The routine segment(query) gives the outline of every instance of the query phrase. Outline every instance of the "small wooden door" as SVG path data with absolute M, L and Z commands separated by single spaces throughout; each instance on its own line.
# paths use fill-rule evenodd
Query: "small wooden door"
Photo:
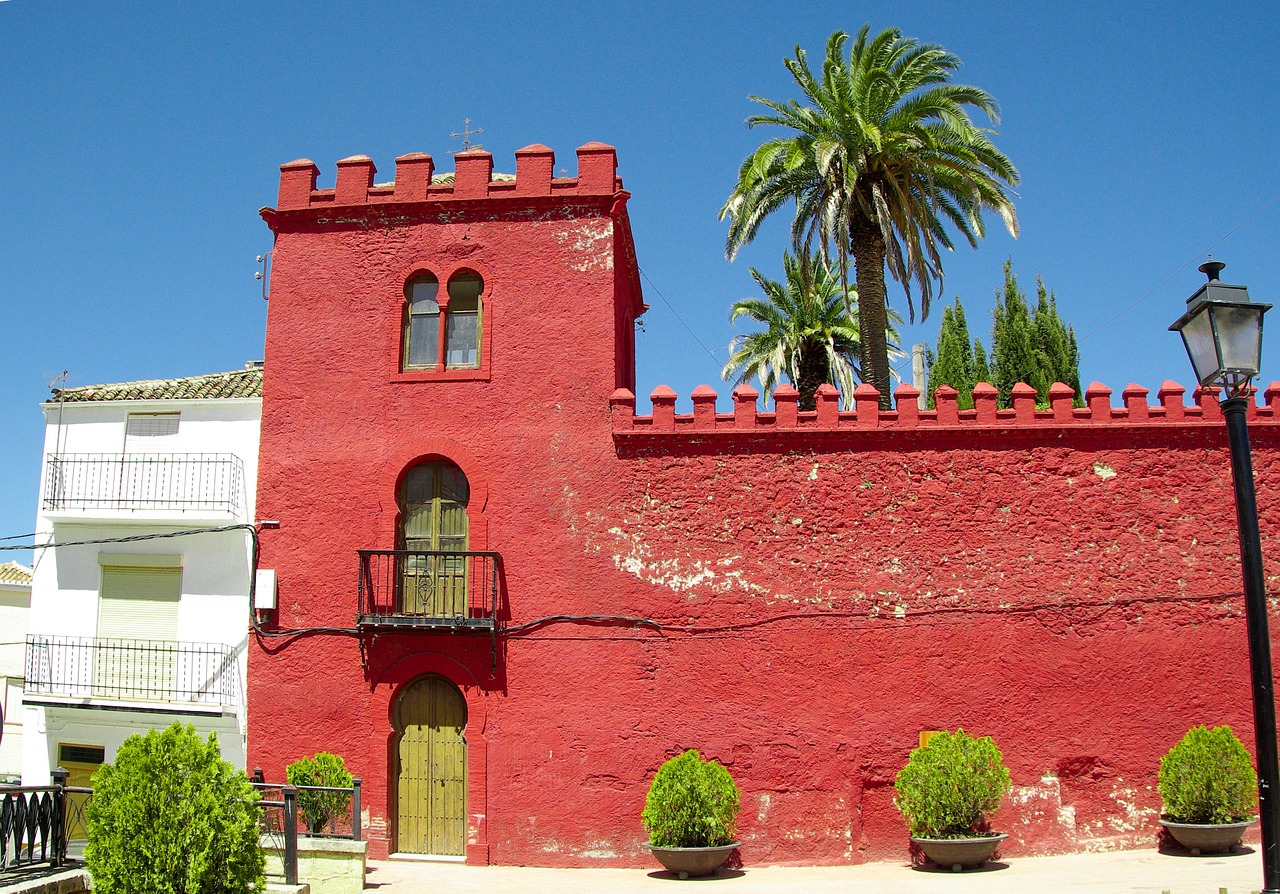
M 469 498 L 469 487 L 466 477 L 458 467 L 446 462 L 431 462 L 414 467 L 406 477 L 401 494 L 401 548 L 408 550 L 448 551 L 454 555 L 409 555 L 402 566 L 401 613 L 441 618 L 461 618 L 467 616 L 467 572 L 468 522 L 466 509 Z
M 409 684 L 399 696 L 394 715 L 397 738 L 395 790 L 397 794 L 397 824 L 396 847 L 399 852 L 447 856 L 465 856 L 466 832 L 466 742 L 463 734 L 466 720 L 466 704 L 461 692 L 450 682 L 438 676 L 425 676 Z
M 105 757 L 105 748 L 101 746 L 90 746 L 59 743 L 58 754 L 59 758 L 58 765 L 69 771 L 67 785 L 73 787 L 92 788 L 92 775 L 103 765 Z M 87 840 L 87 824 L 85 814 L 85 808 L 89 795 L 82 793 L 70 793 L 66 822 L 67 841 L 74 842 Z

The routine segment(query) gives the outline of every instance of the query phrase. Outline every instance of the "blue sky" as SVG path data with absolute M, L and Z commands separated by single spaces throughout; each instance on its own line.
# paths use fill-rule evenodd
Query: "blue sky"
M 1004 106 L 997 141 L 1022 172 L 1017 208 L 1023 234 L 1015 242 L 994 221 L 983 245 L 948 256 L 942 298 L 962 297 L 973 330 L 987 341 L 990 307 L 1007 257 L 1028 288 L 1041 273 L 1082 342 L 1082 381 L 1100 380 L 1118 392 L 1131 381 L 1155 390 L 1164 378 L 1189 382 L 1189 367 L 1176 335 L 1164 331 L 1202 280 L 1196 268 L 1209 248 L 1229 265 L 1223 280 L 1247 284 L 1255 301 L 1279 299 L 1277 171 L 1280 17 L 1268 3 L 965 3 L 952 2 L 640 3 L 156 3 L 8 0 L 0 3 L 0 289 L 7 331 L 1 355 L 0 536 L 33 530 L 46 385 L 65 368 L 73 385 L 231 370 L 262 356 L 265 305 L 251 274 L 272 240 L 256 209 L 275 202 L 279 164 L 303 156 L 317 161 L 323 185 L 332 185 L 336 159 L 364 152 L 390 177 L 397 154 L 428 151 L 446 171 L 466 117 L 501 171 L 513 171 L 516 148 L 541 141 L 573 175 L 576 146 L 598 139 L 618 148 L 650 313 L 638 338 L 640 394 L 666 382 L 683 397 L 703 381 L 728 394 L 717 373 L 727 356 L 729 304 L 752 293 L 749 265 L 779 277 L 787 221 L 780 219 L 731 265 L 723 257 L 724 224 L 716 219 L 741 161 L 767 134 L 745 128 L 752 93 L 783 100 L 798 95 L 781 61 L 799 44 L 818 58 L 832 30 L 891 26 L 948 48 L 965 62 L 959 79 L 988 89 Z M 941 310 L 904 332 L 905 343 L 934 340 Z M 1280 379 L 1280 334 L 1265 349 L 1263 380 Z

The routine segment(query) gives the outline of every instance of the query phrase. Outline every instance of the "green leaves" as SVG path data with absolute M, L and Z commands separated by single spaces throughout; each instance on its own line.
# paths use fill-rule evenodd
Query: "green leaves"
M 93 777 L 94 792 L 87 805 L 88 832 L 85 859 L 99 894 L 243 894 L 264 889 L 263 858 L 258 836 L 258 795 L 243 773 L 221 758 L 215 735 L 203 742 L 192 726 L 176 723 L 165 730 L 130 737 L 120 747 L 114 763 L 104 765 Z
M 734 842 L 736 819 L 739 808 L 739 792 L 729 772 L 718 761 L 701 759 L 697 750 L 691 749 L 665 762 L 654 776 L 642 815 L 642 821 L 650 835 L 650 844 L 659 847 L 716 847 Z
M 765 329 L 733 338 L 730 347 L 730 357 L 721 374 L 726 381 L 745 382 L 758 377 L 766 401 L 785 376 L 800 392 L 800 410 L 812 410 L 815 406 L 814 394 L 819 384 L 830 383 L 841 391 L 846 408 L 852 403 L 855 378 L 859 376 L 860 328 L 853 315 L 857 305 L 857 294 L 847 290 L 845 273 L 828 265 L 819 255 L 796 258 L 784 253 L 785 283 L 770 280 L 754 267 L 749 270 L 764 297 L 739 300 L 731 306 L 730 323 L 742 317 L 763 325 Z M 887 338 L 895 342 L 898 334 L 892 327 L 898 317 L 891 315 Z
M 346 769 L 344 760 L 340 756 L 322 752 L 310 758 L 304 758 L 287 766 L 286 775 L 289 784 L 296 786 L 321 786 L 337 788 L 350 788 L 353 784 L 353 777 Z M 297 800 L 298 807 L 305 817 L 309 830 L 313 833 L 321 832 L 331 820 L 346 815 L 352 796 L 351 792 L 307 791 L 299 789 Z
M 1163 799 L 1166 817 L 1173 822 L 1208 824 L 1243 822 L 1256 815 L 1257 780 L 1248 752 L 1227 725 L 1209 729 L 1202 725 L 1192 728 L 1160 761 L 1158 790 Z
M 1004 266 L 1004 293 L 997 292 L 992 339 L 992 382 L 999 390 L 999 407 L 1011 406 L 1011 392 L 1014 384 L 1025 383 L 1036 389 L 1038 406 L 1049 406 L 1049 389 L 1056 382 L 1067 384 L 1075 391 L 1074 405 L 1083 406 L 1078 370 L 1079 356 L 1073 329 L 1063 323 L 1057 311 L 1055 295 L 1037 277 L 1037 302 L 1034 308 L 1030 307 L 1007 260 Z
M 987 814 L 995 812 L 1011 784 L 1009 770 L 1004 766 L 1001 752 L 990 737 L 974 738 L 959 729 L 955 733 L 939 732 L 932 736 L 926 745 L 912 751 L 907 764 L 895 779 L 895 804 L 903 815 L 912 836 L 928 838 L 960 838 L 982 833 L 980 828 Z

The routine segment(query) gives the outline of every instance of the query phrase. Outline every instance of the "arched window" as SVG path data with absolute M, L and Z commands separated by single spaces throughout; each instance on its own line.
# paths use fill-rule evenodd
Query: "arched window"
M 473 270 L 463 269 L 455 273 L 448 282 L 448 300 L 446 314 L 446 368 L 476 368 L 479 364 L 479 341 L 481 329 L 481 297 L 484 287 L 483 278 Z
M 406 301 L 401 370 L 434 370 L 479 369 L 481 354 L 483 278 L 474 270 L 462 268 L 449 278 L 445 295 L 440 295 L 439 280 L 433 273 L 425 272 L 414 276 L 405 286 Z
M 439 284 L 434 274 L 426 273 L 412 279 L 406 286 L 406 298 L 407 302 L 404 341 L 404 353 L 402 364 L 404 369 L 435 369 L 439 363 L 440 325 L 440 308 L 437 299 Z
M 401 613 L 441 617 L 467 617 L 467 556 L 469 529 L 467 514 L 470 490 L 465 474 L 455 464 L 445 461 L 422 463 L 410 470 L 403 481 L 398 499 L 400 511 L 399 549 L 404 551 L 401 569 Z

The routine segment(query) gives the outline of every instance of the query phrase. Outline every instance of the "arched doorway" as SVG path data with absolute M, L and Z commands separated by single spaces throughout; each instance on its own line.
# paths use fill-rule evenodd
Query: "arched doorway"
M 429 674 L 414 680 L 402 689 L 395 705 L 393 723 L 396 734 L 393 790 L 396 794 L 396 848 L 397 852 L 445 856 L 464 856 L 466 851 L 467 753 L 464 731 L 466 722 L 466 702 L 459 689 L 443 677 Z
M 467 614 L 467 558 L 469 527 L 466 508 L 471 495 L 466 475 L 455 465 L 446 461 L 433 461 L 414 466 L 405 477 L 399 493 L 400 523 L 399 548 L 406 551 L 401 576 L 400 613 L 442 618 L 465 618 Z

